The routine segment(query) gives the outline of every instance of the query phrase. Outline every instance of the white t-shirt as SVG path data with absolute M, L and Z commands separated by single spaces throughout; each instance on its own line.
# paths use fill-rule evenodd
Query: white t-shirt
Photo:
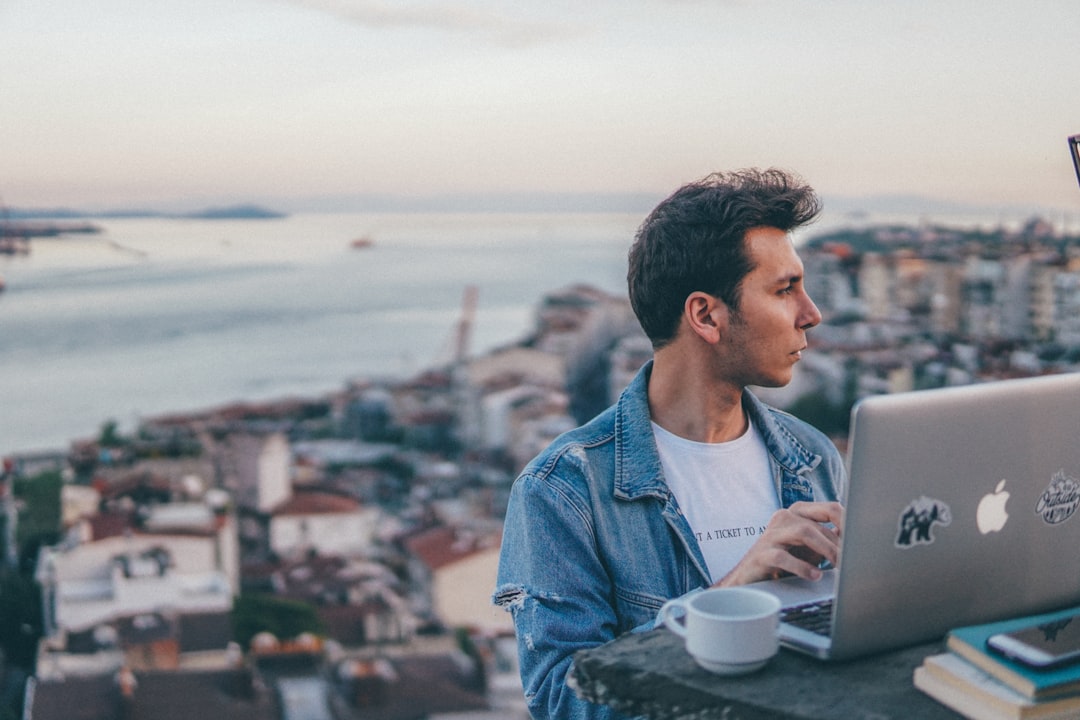
M 653 431 L 667 483 L 698 540 L 713 581 L 718 581 L 735 566 L 762 532 L 773 514 L 781 507 L 772 476 L 767 449 L 759 432 L 751 422 L 746 433 L 733 441 L 721 443 L 700 443 L 676 436 L 653 422 Z

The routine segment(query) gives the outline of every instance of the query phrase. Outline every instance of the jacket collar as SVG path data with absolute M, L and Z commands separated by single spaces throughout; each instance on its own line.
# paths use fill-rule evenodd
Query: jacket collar
M 807 448 L 791 431 L 788 426 L 777 421 L 778 417 L 791 417 L 762 402 L 748 390 L 743 391 L 743 405 L 751 419 L 759 429 L 771 457 L 787 472 L 796 475 L 802 474 L 814 469 L 822 460 L 821 456 Z
M 632 500 L 650 496 L 666 499 L 671 494 L 664 478 L 652 428 L 648 404 L 647 389 L 653 361 L 649 360 L 640 370 L 618 399 L 615 409 L 615 462 L 614 495 L 619 499 Z M 743 406 L 759 430 L 772 460 L 786 471 L 797 475 L 810 471 L 821 462 L 821 457 L 807 449 L 787 428 L 776 421 L 774 410 L 760 401 L 747 390 L 743 391 Z

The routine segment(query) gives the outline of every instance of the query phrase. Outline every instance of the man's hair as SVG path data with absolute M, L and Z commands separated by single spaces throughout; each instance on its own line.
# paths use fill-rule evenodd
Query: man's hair
M 815 191 L 795 175 L 776 169 L 748 169 L 727 173 L 716 173 L 680 188 L 657 206 L 641 225 L 629 252 L 628 289 L 632 307 L 642 327 L 656 350 L 674 340 L 686 299 L 692 292 L 701 291 L 720 299 L 734 312 L 738 312 L 740 283 L 753 268 L 744 240 L 748 231 L 761 227 L 776 228 L 788 232 L 814 220 L 822 208 Z

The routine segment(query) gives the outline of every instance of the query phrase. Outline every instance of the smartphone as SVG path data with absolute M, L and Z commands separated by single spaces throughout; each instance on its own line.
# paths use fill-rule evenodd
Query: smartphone
M 1034 668 L 1045 669 L 1054 668 L 1080 660 L 1080 614 L 1049 622 L 1030 626 L 1012 632 L 996 634 L 987 639 L 987 647 L 1000 654 Z

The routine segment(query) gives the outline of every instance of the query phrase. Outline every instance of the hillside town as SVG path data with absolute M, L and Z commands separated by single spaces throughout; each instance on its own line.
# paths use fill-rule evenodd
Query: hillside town
M 546 443 L 607 407 L 652 354 L 625 297 L 577 284 L 551 292 L 537 304 L 534 327 L 526 339 L 473 358 L 466 350 L 471 316 L 461 317 L 459 352 L 451 363 L 407 379 L 354 381 L 330 396 L 233 405 L 145 420 L 128 436 L 106 421 L 98 435 L 52 453 L 17 453 L 4 459 L 0 487 L 0 648 L 1 718 L 113 720 L 190 718 L 435 720 L 526 719 L 510 616 L 491 605 L 504 509 L 514 476 Z M 866 395 L 1080 370 L 1080 237 L 1065 236 L 1043 220 L 1032 220 L 1017 230 L 972 231 L 933 226 L 856 228 L 814 237 L 801 248 L 809 291 L 824 315 L 789 387 L 759 391 L 764 398 L 820 426 L 843 447 L 851 406 Z

